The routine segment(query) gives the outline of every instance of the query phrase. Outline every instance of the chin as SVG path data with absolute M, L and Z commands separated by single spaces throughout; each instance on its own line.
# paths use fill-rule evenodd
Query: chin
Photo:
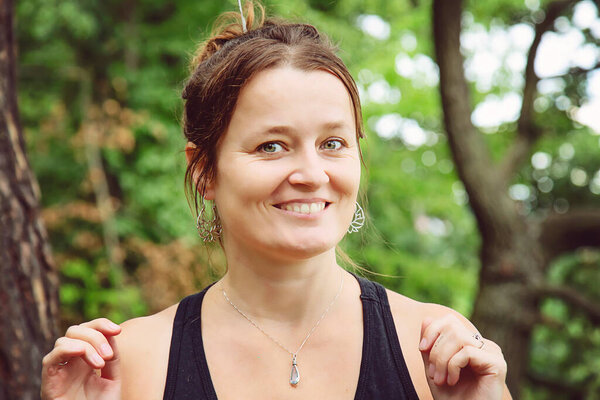
M 270 257 L 274 257 L 283 260 L 297 261 L 302 260 L 306 260 L 326 253 L 334 249 L 343 237 L 345 232 L 339 232 L 338 229 L 333 230 L 321 229 L 313 230 L 315 229 L 278 229 L 278 227 L 271 227 L 271 229 L 262 229 L 247 231 L 243 234 L 238 231 L 235 237 L 231 237 L 231 243 L 244 241 L 243 247 L 252 252 L 256 251 Z
M 336 247 L 338 241 L 334 240 L 331 238 L 324 238 L 320 240 L 314 236 L 310 237 L 295 237 L 294 240 L 283 241 L 279 241 L 276 243 L 267 244 L 264 248 L 268 248 L 271 255 L 273 251 L 281 257 L 298 260 L 303 260 L 318 256 L 331 250 Z

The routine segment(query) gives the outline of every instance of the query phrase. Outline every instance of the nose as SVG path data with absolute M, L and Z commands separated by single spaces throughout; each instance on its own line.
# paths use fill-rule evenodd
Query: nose
M 298 185 L 307 187 L 312 189 L 317 188 L 329 182 L 330 178 L 326 170 L 325 160 L 320 157 L 316 149 L 310 149 L 304 150 L 296 155 L 294 162 L 295 163 L 293 171 L 288 177 L 288 181 L 293 185 Z

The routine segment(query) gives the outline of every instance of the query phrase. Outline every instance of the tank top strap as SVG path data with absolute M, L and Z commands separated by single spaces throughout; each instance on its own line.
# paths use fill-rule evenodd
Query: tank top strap
M 203 299 L 207 291 L 214 283 L 200 292 L 186 297 L 182 300 L 178 306 L 173 324 L 172 334 L 165 390 L 163 400 L 197 399 L 199 389 L 204 395 L 203 399 L 217 400 L 210 376 L 202 342 L 201 329 L 201 308 Z M 187 382 L 187 384 L 181 385 L 182 382 Z
M 359 380 L 356 393 L 355 400 L 364 400 L 378 398 L 405 400 L 418 400 L 418 396 L 411 379 L 400 345 L 386 290 L 383 286 L 377 283 L 355 275 L 360 285 L 363 310 L 363 350 Z

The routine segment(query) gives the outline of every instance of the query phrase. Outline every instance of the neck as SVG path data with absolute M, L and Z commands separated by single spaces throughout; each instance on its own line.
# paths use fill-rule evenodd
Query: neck
M 337 264 L 334 249 L 311 258 L 299 260 L 288 260 L 276 259 L 252 252 L 236 252 L 226 249 L 228 270 L 220 283 L 233 303 L 252 318 L 265 321 L 270 320 L 293 325 L 301 325 L 314 320 L 316 315 L 321 313 L 338 292 L 344 271 Z

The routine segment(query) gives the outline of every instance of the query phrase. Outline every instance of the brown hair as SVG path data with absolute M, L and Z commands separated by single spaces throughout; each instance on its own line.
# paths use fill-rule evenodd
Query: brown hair
M 256 19 L 253 2 L 245 3 L 245 12 L 248 29 L 244 34 L 239 13 L 229 12 L 219 17 L 212 37 L 200 45 L 191 63 L 191 75 L 181 95 L 185 101 L 183 116 L 183 129 L 185 137 L 196 148 L 186 150 L 192 152 L 185 176 L 186 189 L 188 196 L 193 193 L 194 205 L 198 211 L 198 194 L 204 193 L 205 185 L 216 177 L 217 147 L 230 122 L 240 91 L 249 80 L 259 72 L 267 69 L 288 65 L 305 71 L 324 70 L 336 75 L 347 88 L 354 110 L 357 140 L 364 137 L 360 102 L 357 87 L 345 65 L 335 53 L 337 49 L 311 25 L 291 23 L 273 19 L 265 20 L 263 7 L 258 3 L 259 15 Z

